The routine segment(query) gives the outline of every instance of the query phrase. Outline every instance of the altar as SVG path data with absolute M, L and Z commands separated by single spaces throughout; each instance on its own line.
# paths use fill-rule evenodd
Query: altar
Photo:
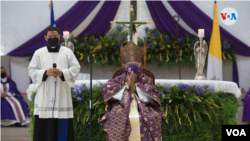
M 239 98 L 241 95 L 241 93 L 236 83 L 228 81 L 223 81 L 205 80 L 186 80 L 168 79 L 156 79 L 155 81 L 155 85 L 160 84 L 163 86 L 170 86 L 182 84 L 187 84 L 191 86 L 207 86 L 214 87 L 215 91 L 222 91 L 226 93 L 230 93 L 234 94 L 236 98 Z M 76 80 L 74 84 L 73 85 L 74 88 L 80 87 L 83 84 L 85 84 L 89 89 L 90 85 L 90 81 L 88 80 Z M 92 87 L 96 86 L 100 86 L 100 83 L 104 84 L 109 80 L 105 79 L 102 79 L 98 80 L 93 80 L 92 83 Z
M 222 134 L 222 125 L 238 125 L 241 120 L 243 115 L 239 116 L 239 109 L 240 105 L 239 100 L 241 93 L 236 83 L 227 81 L 199 80 L 193 80 L 163 79 L 155 79 L 155 85 L 160 90 L 159 95 L 161 102 L 161 111 L 165 114 L 165 118 L 162 121 L 162 140 L 181 140 L 189 138 L 192 140 L 210 140 L 213 138 L 218 141 L 221 140 Z M 79 140 L 87 140 L 89 136 L 90 120 L 89 106 L 90 102 L 90 80 L 76 80 L 71 89 L 74 108 L 74 123 L 75 137 Z M 92 133 L 93 139 L 100 140 L 104 140 L 106 133 L 102 130 L 102 126 L 98 123 L 100 119 L 106 111 L 107 107 L 104 104 L 101 91 L 102 91 L 101 86 L 107 82 L 107 79 L 92 80 L 92 97 L 93 95 L 92 104 L 92 128 L 96 132 Z M 180 84 L 184 84 L 190 86 L 190 88 L 195 89 L 200 87 L 204 87 L 205 91 L 204 95 L 200 95 L 194 91 L 189 91 L 191 96 L 186 95 L 184 91 L 179 91 Z M 27 93 L 31 100 L 35 98 L 35 89 L 33 84 L 31 84 Z M 173 93 L 165 92 L 168 87 L 173 90 L 177 88 L 177 92 Z M 29 108 L 33 109 L 34 103 L 32 101 Z M 211 87 L 214 91 L 214 93 L 208 92 Z M 35 117 L 31 111 L 31 114 L 31 119 Z M 31 122 L 31 126 L 33 126 L 34 122 Z M 162 92 L 166 93 L 163 97 Z

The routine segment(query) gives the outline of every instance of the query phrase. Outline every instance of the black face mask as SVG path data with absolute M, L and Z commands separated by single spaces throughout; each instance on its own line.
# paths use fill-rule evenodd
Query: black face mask
M 6 77 L 6 73 L 4 72 L 2 73 L 1 74 L 1 78 L 5 78 Z
M 59 38 L 51 38 L 47 39 L 49 45 L 52 46 L 56 46 L 58 44 L 59 40 Z

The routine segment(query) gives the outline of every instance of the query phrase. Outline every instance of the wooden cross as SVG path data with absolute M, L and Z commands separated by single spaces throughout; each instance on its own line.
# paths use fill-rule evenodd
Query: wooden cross
M 114 24 L 122 24 L 124 26 L 129 28 L 130 32 L 129 31 L 130 35 L 129 33 L 130 37 L 130 41 L 132 41 L 133 31 L 133 24 L 138 24 L 140 25 L 136 26 L 136 28 L 140 26 L 142 24 L 149 24 L 153 22 L 146 21 L 148 22 L 143 22 L 133 21 L 133 17 L 134 13 L 132 12 L 134 12 L 133 7 L 131 4 L 130 13 L 130 21 L 126 22 L 126 21 L 121 22 L 123 21 L 112 21 L 109 23 Z M 130 26 L 129 27 L 124 24 L 129 24 Z

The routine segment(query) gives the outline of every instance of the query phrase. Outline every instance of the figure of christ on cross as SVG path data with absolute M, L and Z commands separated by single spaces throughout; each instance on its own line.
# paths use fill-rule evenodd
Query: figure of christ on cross
M 50 99 L 50 101 L 52 104 L 53 106 L 56 101 L 53 96 L 51 101 Z
M 133 21 L 133 17 L 134 13 L 133 7 L 131 4 L 130 13 L 130 21 L 126 22 L 127 21 L 112 21 L 109 23 L 114 24 L 121 24 L 126 27 L 129 28 L 129 32 L 130 30 L 129 34 L 130 40 L 128 41 L 132 41 L 133 31 L 133 25 L 136 24 L 140 24 L 135 27 L 136 29 L 138 27 L 142 24 L 148 24 L 153 23 L 148 21 L 146 22 Z M 126 26 L 125 24 L 129 24 L 131 26 Z

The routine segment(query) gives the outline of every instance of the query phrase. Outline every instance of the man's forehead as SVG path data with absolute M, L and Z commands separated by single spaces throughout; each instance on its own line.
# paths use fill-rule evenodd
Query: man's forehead
M 58 35 L 58 32 L 56 31 L 48 31 L 47 34 Z

